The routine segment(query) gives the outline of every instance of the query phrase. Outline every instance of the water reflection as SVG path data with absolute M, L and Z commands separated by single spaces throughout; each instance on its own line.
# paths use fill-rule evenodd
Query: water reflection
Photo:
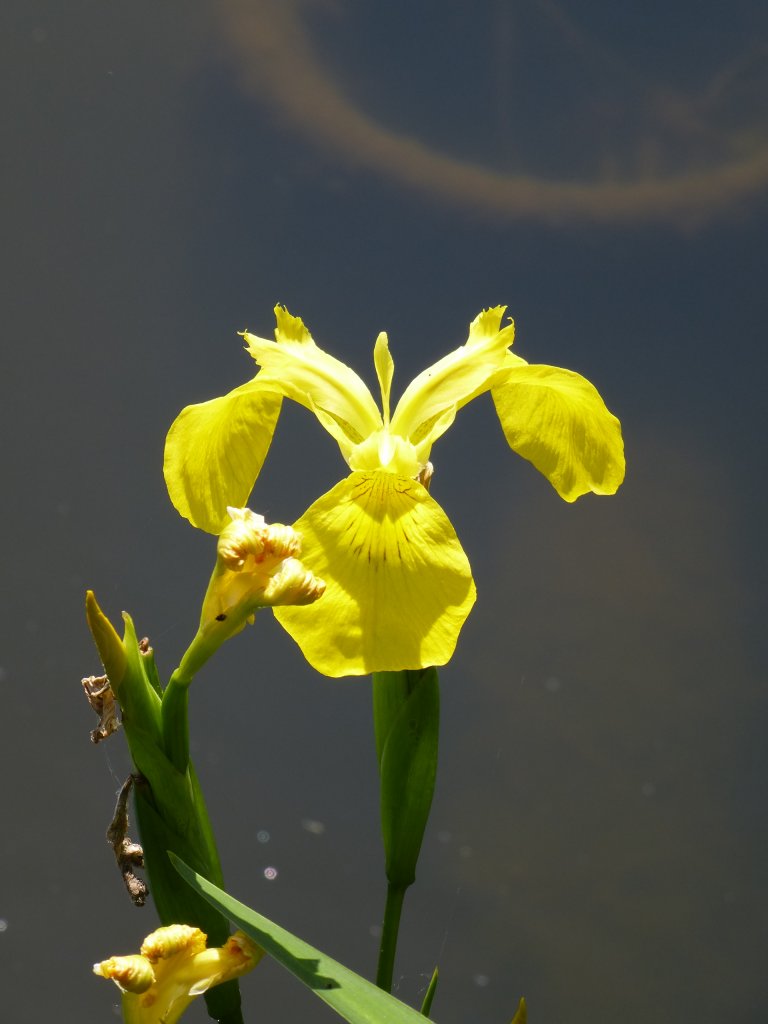
M 633 49 L 617 48 L 554 0 L 476 5 L 471 13 L 433 10 L 434 18 L 397 4 L 361 17 L 349 4 L 326 5 L 323 14 L 332 16 L 334 45 L 324 49 L 316 37 L 324 38 L 310 17 L 317 5 L 302 0 L 230 0 L 215 6 L 247 94 L 349 166 L 369 170 L 433 200 L 439 199 L 492 217 L 612 223 L 663 221 L 679 224 L 700 223 L 764 192 L 768 183 L 768 137 L 764 115 L 768 81 L 768 45 L 757 40 L 744 49 L 721 57 L 719 66 L 699 68 L 689 84 L 678 81 L 692 42 L 689 32 L 679 39 L 674 67 L 655 72 L 639 63 Z M 451 131 L 471 92 L 472 121 L 482 124 L 485 135 L 471 155 L 459 156 L 431 141 L 428 123 L 403 130 L 398 125 L 409 106 L 388 119 L 372 112 L 358 94 L 370 96 L 374 110 L 382 94 L 406 73 L 410 78 L 408 101 L 424 107 L 423 96 L 432 94 L 436 111 L 452 109 Z M 362 74 L 350 81 L 348 69 L 368 40 L 372 51 L 381 49 L 376 26 L 394 38 L 389 64 L 371 60 L 381 76 L 378 81 Z M 501 134 L 509 170 L 493 163 L 493 141 Z M 475 62 L 463 68 L 456 46 L 465 54 L 475 44 Z M 430 75 L 429 54 L 438 51 L 437 75 Z M 653 52 L 646 64 L 662 63 Z

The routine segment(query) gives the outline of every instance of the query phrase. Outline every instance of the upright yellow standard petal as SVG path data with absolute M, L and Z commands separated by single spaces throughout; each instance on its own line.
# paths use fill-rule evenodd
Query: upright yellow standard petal
M 382 426 L 381 415 L 365 383 L 352 369 L 317 346 L 303 322 L 279 305 L 275 309 L 277 324 L 274 341 L 260 338 L 248 332 L 243 333 L 248 351 L 261 368 L 257 380 L 265 387 L 270 387 L 314 412 L 322 424 L 339 443 L 345 458 L 351 444 L 357 444 Z
M 385 332 L 381 332 L 378 336 L 374 348 L 374 363 L 379 383 L 382 400 L 382 410 L 384 427 L 388 427 L 390 422 L 390 400 L 391 388 L 394 372 L 394 363 L 388 345 L 388 339 Z
M 507 350 L 514 340 L 514 327 L 512 323 L 502 329 L 501 320 L 506 307 L 500 306 L 484 311 L 471 323 L 467 342 L 422 372 L 409 384 L 398 403 L 392 418 L 391 430 L 416 445 L 421 445 L 423 457 L 428 458 L 430 445 L 451 425 L 456 412 L 468 399 L 482 393 L 488 380 L 504 363 Z
M 195 526 L 217 535 L 229 521 L 227 506 L 245 507 L 268 451 L 281 408 L 282 395 L 264 389 L 257 381 L 251 381 L 220 398 L 184 408 L 171 427 L 165 444 L 164 473 L 170 497 L 177 510 Z
M 509 446 L 532 463 L 550 482 L 564 500 L 572 502 L 585 493 L 614 494 L 624 479 L 625 464 L 620 422 L 606 407 L 599 393 L 589 381 L 573 371 L 542 365 L 524 365 L 511 368 L 501 384 L 494 386 L 491 393 Z
M 418 482 L 386 472 L 355 472 L 314 503 L 294 526 L 302 536 L 302 556 L 307 567 L 326 581 L 326 593 L 316 606 L 275 608 L 275 616 L 299 645 L 308 661 L 319 671 L 329 676 L 360 675 L 376 671 L 409 669 L 445 664 L 453 653 L 462 626 L 477 596 L 468 560 L 444 511 Z

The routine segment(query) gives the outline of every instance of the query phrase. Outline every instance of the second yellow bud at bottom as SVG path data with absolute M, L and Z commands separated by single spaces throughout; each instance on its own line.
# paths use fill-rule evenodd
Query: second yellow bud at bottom
M 114 981 L 123 993 L 123 1017 L 126 1024 L 175 1024 L 194 999 L 214 986 L 239 977 L 251 970 L 264 955 L 264 951 L 244 933 L 238 932 L 229 938 L 223 947 L 206 948 L 206 935 L 199 929 L 184 925 L 172 925 L 158 929 L 146 938 L 139 954 L 113 957 L 93 967 L 94 973 Z

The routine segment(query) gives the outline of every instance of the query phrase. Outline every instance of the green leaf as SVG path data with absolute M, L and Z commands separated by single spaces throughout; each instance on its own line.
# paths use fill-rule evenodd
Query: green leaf
M 396 999 L 355 973 L 230 896 L 195 872 L 176 856 L 169 854 L 176 869 L 195 891 L 228 917 L 230 921 L 262 946 L 269 955 L 289 971 L 350 1024 L 424 1024 L 424 1018 L 419 1012 Z
M 437 965 L 434 970 L 428 987 L 423 1000 L 421 1010 L 421 1015 L 427 1018 L 429 1018 L 433 1001 L 436 991 L 439 978 L 439 971 Z
M 230 931 L 226 918 L 213 910 L 209 904 L 181 883 L 168 858 L 168 850 L 173 851 L 207 875 L 220 876 L 220 868 L 207 847 L 199 829 L 192 823 L 189 831 L 180 833 L 159 811 L 152 792 L 147 782 L 139 778 L 134 789 L 134 803 L 151 893 L 159 917 L 163 925 L 181 923 L 196 926 L 205 931 L 213 945 L 223 945 Z
M 142 652 L 142 657 L 147 678 L 150 684 L 157 694 L 162 699 L 163 688 L 158 673 L 155 660 L 153 647 L 148 647 L 146 651 Z
M 380 751 L 381 801 L 381 817 L 388 881 L 398 887 L 406 887 L 413 883 L 419 854 L 432 802 L 436 775 L 439 731 L 439 692 L 438 675 L 435 667 L 422 670 L 398 673 L 382 673 L 374 676 L 374 712 L 376 719 L 385 714 L 389 724 L 383 744 L 381 740 L 385 730 L 376 723 L 377 747 Z M 397 676 L 407 677 L 408 694 L 398 702 L 397 697 L 403 694 L 402 684 L 397 684 Z
M 373 691 L 374 729 L 378 764 L 380 770 L 384 747 L 390 732 L 420 673 L 418 670 L 412 671 L 405 670 L 374 673 L 372 677 Z

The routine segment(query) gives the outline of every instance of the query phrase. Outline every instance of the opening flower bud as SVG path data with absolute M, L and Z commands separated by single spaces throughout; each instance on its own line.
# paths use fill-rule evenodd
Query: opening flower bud
M 217 547 L 217 562 L 203 606 L 201 630 L 215 623 L 222 623 L 234 615 L 243 619 L 238 628 L 260 607 L 281 604 L 308 604 L 320 597 L 325 585 L 310 573 L 296 557 L 301 550 L 301 538 L 292 527 L 280 524 L 267 524 L 263 517 L 247 509 L 229 507 L 228 512 L 232 520 L 221 533 Z
M 171 925 L 156 930 L 143 942 L 141 954 L 113 958 L 93 966 L 94 973 L 115 981 L 123 992 L 123 1018 L 131 1024 L 175 1024 L 194 998 L 214 986 L 239 977 L 252 969 L 264 955 L 263 950 L 241 931 L 230 937 L 223 947 L 206 948 L 206 935 L 199 929 L 184 925 Z
M 325 582 L 318 578 L 297 559 L 290 556 L 283 561 L 279 570 L 271 579 L 263 595 L 263 603 L 270 606 L 285 605 L 306 605 L 312 603 L 323 595 L 325 588 Z
M 291 605 L 307 605 L 319 599 L 325 591 L 325 583 L 305 567 L 297 557 L 301 549 L 301 536 L 290 526 L 279 524 L 267 524 L 263 517 L 246 508 L 228 507 L 231 522 L 222 531 L 217 544 L 217 561 L 204 600 L 198 633 L 177 670 L 177 680 L 188 682 L 223 642 L 242 630 L 247 622 L 253 622 L 257 608 Z

